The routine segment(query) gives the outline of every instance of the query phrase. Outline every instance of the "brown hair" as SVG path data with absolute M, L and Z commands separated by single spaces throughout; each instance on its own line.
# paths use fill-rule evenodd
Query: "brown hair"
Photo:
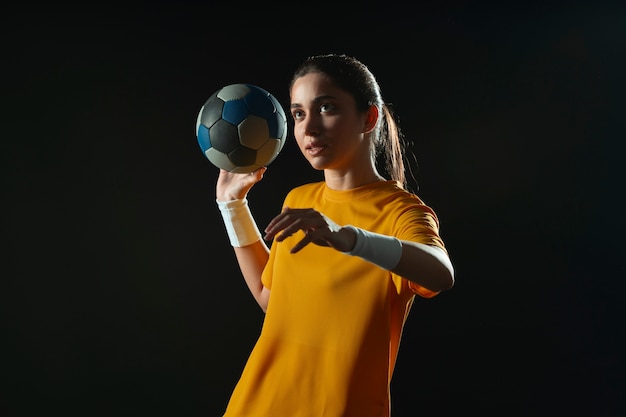
M 372 136 L 375 146 L 373 152 L 378 165 L 379 157 L 383 163 L 382 168 L 386 174 L 406 188 L 407 182 L 405 164 L 405 157 L 406 145 L 395 115 L 390 107 L 383 100 L 378 82 L 367 66 L 357 59 L 343 54 L 325 54 L 308 57 L 295 71 L 290 84 L 290 89 L 298 78 L 310 73 L 322 73 L 331 79 L 333 83 L 353 96 L 359 111 L 367 111 L 371 105 L 377 106 L 382 116 L 373 132 Z

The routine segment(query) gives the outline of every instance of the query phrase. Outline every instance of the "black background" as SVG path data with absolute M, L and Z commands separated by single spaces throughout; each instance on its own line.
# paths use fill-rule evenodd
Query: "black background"
M 386 101 L 393 104 L 417 160 L 416 178 L 420 196 L 439 213 L 441 230 L 457 271 L 457 286 L 432 300 L 418 300 L 407 323 L 392 387 L 393 416 L 618 416 L 626 416 L 624 360 L 624 216 L 623 212 L 626 8 L 618 3 L 483 3 L 459 1 L 370 6 L 366 3 L 301 3 L 215 6 L 208 2 L 101 4 L 25 4 L 6 6 L 2 14 L 2 234 L 4 242 L 1 310 L 3 327 L 0 413 L 4 416 L 220 416 L 260 329 L 262 318 L 239 273 L 213 199 L 217 171 L 201 153 L 193 131 L 198 110 L 211 93 L 229 83 L 246 82 L 265 87 L 287 105 L 287 87 L 292 71 L 307 55 L 330 52 L 349 53 L 363 60 L 378 77 Z M 299 154 L 291 135 L 283 151 L 248 197 L 261 229 L 279 209 L 288 188 L 320 177 Z

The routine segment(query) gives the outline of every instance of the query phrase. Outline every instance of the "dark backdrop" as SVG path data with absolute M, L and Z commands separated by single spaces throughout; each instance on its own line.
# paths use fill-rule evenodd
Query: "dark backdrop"
M 3 272 L 1 296 L 3 346 L 0 412 L 3 416 L 220 416 L 262 324 L 262 316 L 241 278 L 213 199 L 217 170 L 202 156 L 193 131 L 198 110 L 211 93 L 227 83 L 246 82 L 260 85 L 288 104 L 287 84 L 294 67 L 308 55 L 326 52 L 351 53 L 366 62 L 378 78 L 386 101 L 393 104 L 417 160 L 416 178 L 420 196 L 440 214 L 441 230 L 457 270 L 456 288 L 431 300 L 418 300 L 407 323 L 392 387 L 394 417 L 474 414 L 486 416 L 625 416 L 623 265 L 624 64 L 626 45 L 626 9 L 618 3 L 483 3 L 459 2 L 372 6 L 308 3 L 211 6 L 208 1 L 116 5 L 24 4 L 6 7 L 2 14 L 2 202 Z M 289 187 L 320 178 L 299 154 L 291 135 L 285 149 L 250 195 L 252 209 L 261 228 L 278 210 Z

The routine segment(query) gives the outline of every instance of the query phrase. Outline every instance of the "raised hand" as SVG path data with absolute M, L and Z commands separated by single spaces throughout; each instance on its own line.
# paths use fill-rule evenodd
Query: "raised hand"
M 241 199 L 245 198 L 252 186 L 261 180 L 267 168 L 266 167 L 262 167 L 250 173 L 232 173 L 223 169 L 220 169 L 216 187 L 216 198 L 220 201 L 227 201 Z

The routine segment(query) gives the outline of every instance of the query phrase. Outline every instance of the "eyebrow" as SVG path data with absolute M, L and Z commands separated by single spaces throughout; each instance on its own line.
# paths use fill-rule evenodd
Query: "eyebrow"
M 337 97 L 330 95 L 322 95 L 313 99 L 313 103 L 317 103 L 326 100 L 330 99 L 334 99 Z M 299 103 L 292 103 L 290 106 L 290 108 L 299 108 L 303 106 Z

